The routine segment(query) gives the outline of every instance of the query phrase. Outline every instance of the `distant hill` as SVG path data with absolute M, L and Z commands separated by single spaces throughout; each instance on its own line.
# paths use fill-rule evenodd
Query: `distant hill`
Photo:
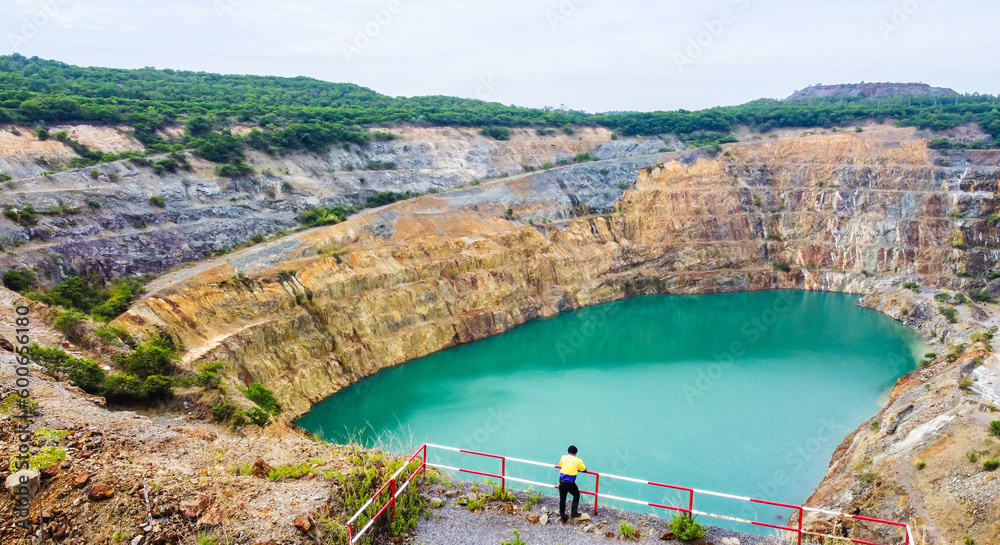
M 919 83 L 862 83 L 855 84 L 817 85 L 808 87 L 802 90 L 797 91 L 785 100 L 798 100 L 816 98 L 833 98 L 854 97 L 883 98 L 901 96 L 928 96 L 932 95 L 951 96 L 961 96 L 955 91 L 948 88 L 931 87 L 930 85 Z

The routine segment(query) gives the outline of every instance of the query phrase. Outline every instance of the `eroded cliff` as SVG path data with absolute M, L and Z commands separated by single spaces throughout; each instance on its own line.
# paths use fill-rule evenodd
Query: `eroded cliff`
M 937 168 L 925 144 L 909 131 L 892 129 L 863 135 L 828 135 L 735 145 L 716 158 L 675 155 L 641 172 L 634 189 L 624 191 L 614 213 L 550 221 L 572 205 L 572 187 L 543 174 L 484 184 L 480 187 L 419 198 L 364 214 L 339 225 L 314 230 L 230 256 L 192 271 L 181 271 L 155 282 L 152 293 L 118 320 L 135 329 L 159 327 L 176 336 L 189 348 L 188 360 L 227 360 L 242 381 L 259 380 L 275 390 L 292 412 L 301 412 L 350 381 L 451 345 L 492 335 L 536 317 L 633 295 L 795 287 L 864 293 L 890 278 L 921 277 L 925 282 L 957 286 L 983 282 L 964 275 L 991 269 L 998 260 L 996 226 L 982 218 L 994 208 L 997 188 L 995 156 L 971 157 L 975 165 Z M 229 280 L 240 273 L 255 280 L 251 288 Z

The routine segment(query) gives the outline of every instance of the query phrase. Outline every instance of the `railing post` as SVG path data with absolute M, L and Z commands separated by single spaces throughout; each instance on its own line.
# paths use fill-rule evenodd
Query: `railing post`
M 689 492 L 689 508 L 688 512 L 689 518 L 693 520 L 693 505 L 694 491 L 692 490 L 690 491 Z
M 595 484 L 594 508 L 593 512 L 596 517 L 598 510 L 599 490 L 600 474 L 595 472 L 596 477 Z
M 803 517 L 803 511 L 802 507 L 799 507 L 798 533 L 798 545 L 802 545 L 802 539 Z
M 501 487 L 504 492 L 505 490 L 506 465 L 506 458 L 504 457 L 500 459 L 502 464 L 501 471 Z
M 396 509 L 396 480 L 393 478 L 391 481 L 391 502 L 392 506 L 391 513 L 391 518 L 395 519 Z
M 427 461 L 427 444 L 425 443 L 422 448 L 423 448 L 423 458 L 422 467 L 424 471 L 426 471 Z
M 353 545 L 353 522 L 349 523 L 348 524 L 348 545 Z

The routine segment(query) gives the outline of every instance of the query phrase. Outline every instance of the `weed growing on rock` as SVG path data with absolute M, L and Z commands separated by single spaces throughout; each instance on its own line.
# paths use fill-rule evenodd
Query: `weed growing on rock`
M 939 307 L 939 312 L 946 318 L 948 322 L 953 324 L 958 322 L 958 315 L 957 310 L 953 307 L 943 305 Z
M 670 521 L 669 526 L 670 530 L 674 533 L 677 538 L 686 541 L 693 541 L 703 538 L 708 533 L 708 529 L 696 521 L 692 518 L 685 515 L 677 515 Z
M 512 540 L 502 542 L 501 545 L 528 545 L 526 541 L 521 540 L 519 531 L 515 529 L 514 531 L 513 529 L 514 537 Z
M 992 472 L 1000 468 L 1000 460 L 994 459 L 989 459 L 984 462 L 983 465 L 984 470 Z
M 621 538 L 626 539 L 636 539 L 639 537 L 639 533 L 635 526 L 626 521 L 619 524 L 619 534 Z

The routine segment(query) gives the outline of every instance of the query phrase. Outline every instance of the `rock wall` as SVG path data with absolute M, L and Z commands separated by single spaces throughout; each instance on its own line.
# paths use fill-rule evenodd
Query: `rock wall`
M 134 329 L 163 328 L 189 347 L 187 360 L 226 360 L 239 380 L 264 382 L 294 415 L 349 383 L 383 369 L 455 344 L 490 336 L 537 317 L 640 294 L 712 292 L 772 288 L 805 288 L 866 293 L 889 282 L 912 279 L 935 285 L 988 287 L 980 275 L 997 264 L 997 226 L 982 219 L 995 208 L 997 184 L 995 156 L 966 167 L 936 168 L 924 143 L 901 129 L 874 134 L 817 136 L 731 146 L 717 158 L 675 154 L 640 172 L 635 188 L 623 192 L 613 213 L 553 220 L 567 213 L 587 175 L 567 169 L 577 188 L 550 173 L 488 183 L 474 188 L 419 198 L 366 213 L 339 225 L 313 230 L 169 275 L 152 284 L 152 292 L 118 320 Z M 255 280 L 251 289 L 230 280 L 239 273 Z M 578 165 L 583 173 L 596 166 Z M 967 247 L 950 246 L 960 239 Z
M 156 175 L 150 166 L 122 160 L 85 168 L 71 168 L 75 155 L 69 146 L 52 139 L 40 141 L 29 127 L 0 126 L 0 173 L 13 177 L 0 194 L 0 206 L 21 209 L 30 203 L 39 213 L 37 226 L 20 225 L 5 217 L 0 218 L 0 267 L 36 267 L 44 281 L 55 282 L 70 274 L 95 273 L 105 278 L 165 271 L 186 263 L 197 262 L 250 240 L 256 234 L 267 235 L 299 226 L 299 214 L 310 207 L 363 204 L 368 196 L 381 191 L 432 193 L 465 185 L 475 180 L 513 175 L 548 164 L 571 162 L 581 152 L 610 160 L 603 175 L 596 168 L 591 176 L 602 178 L 604 188 L 633 183 L 638 167 L 624 158 L 657 152 L 665 143 L 659 139 L 613 139 L 605 129 L 579 128 L 571 135 L 563 133 L 542 136 L 528 129 L 514 129 L 508 142 L 483 137 L 475 129 L 403 126 L 391 129 L 398 139 L 361 146 L 332 147 L 324 154 L 296 153 L 278 157 L 251 151 L 246 159 L 256 173 L 247 179 L 233 180 L 218 177 L 214 164 L 189 156 L 193 170 Z M 50 127 L 51 133 L 66 130 L 70 137 L 95 150 L 110 152 L 143 150 L 127 129 L 81 125 Z M 580 201 L 611 208 L 613 195 L 593 195 L 583 192 Z M 369 170 L 372 162 L 395 163 L 393 170 Z M 148 201 L 151 196 L 163 196 L 166 206 L 155 206 Z M 561 167 L 546 173 L 559 179 Z M 184 131 L 177 129 L 166 136 L 181 137 Z
M 997 152 L 933 152 L 909 130 L 889 129 L 862 133 L 787 138 L 732 145 L 715 158 L 691 153 L 664 154 L 640 172 L 634 187 L 623 191 L 605 181 L 600 162 L 415 199 L 362 214 L 340 225 L 313 230 L 166 275 L 152 285 L 153 292 L 117 320 L 137 333 L 160 327 L 188 347 L 184 362 L 224 360 L 234 382 L 260 381 L 275 391 L 288 412 L 295 415 L 358 378 L 446 347 L 496 334 L 537 317 L 640 294 L 695 293 L 776 288 L 816 289 L 869 294 L 866 303 L 937 338 L 940 355 L 933 365 L 900 380 L 878 422 L 859 429 L 837 451 L 829 474 L 810 504 L 913 522 L 922 543 L 957 543 L 969 536 L 988 544 L 997 534 L 995 480 L 960 459 L 974 448 L 979 456 L 1000 456 L 984 428 L 1000 398 L 1000 363 L 981 345 L 971 346 L 950 363 L 944 356 L 948 345 L 996 323 L 996 305 L 962 307 L 957 326 L 942 318 L 929 290 L 920 295 L 898 286 L 904 282 L 950 289 L 1000 291 L 1000 282 L 987 276 L 1000 259 L 997 221 Z M 870 539 L 894 537 L 855 523 L 810 518 L 810 528 Z M 598 205 L 607 193 L 618 193 L 614 209 L 604 214 L 579 206 L 581 193 Z M 982 379 L 971 387 L 962 383 L 972 372 Z M 233 281 L 244 274 L 254 283 Z M 977 369 L 975 357 L 988 357 Z

